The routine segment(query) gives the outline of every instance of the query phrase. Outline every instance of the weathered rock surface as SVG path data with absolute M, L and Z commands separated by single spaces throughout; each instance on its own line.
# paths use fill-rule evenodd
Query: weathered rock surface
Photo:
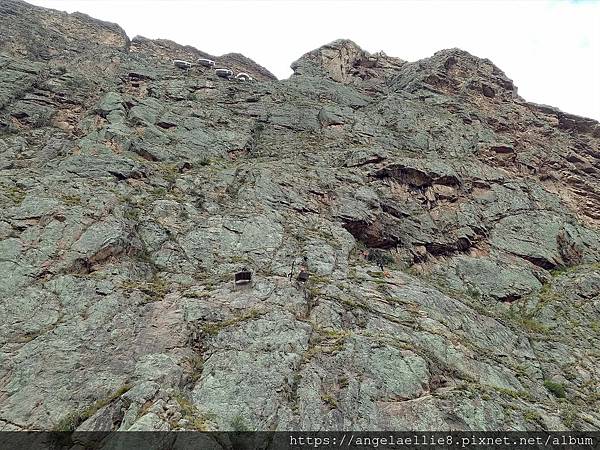
M 128 37 L 119 27 L 79 14 L 58 13 L 14 0 L 0 1 L 0 430 L 153 430 L 186 429 L 328 430 L 359 429 L 471 430 L 600 429 L 600 124 L 519 98 L 514 83 L 491 62 L 452 48 L 415 63 L 364 51 L 350 41 L 336 41 L 299 58 L 290 79 L 277 81 L 267 70 L 240 55 L 223 55 L 217 63 L 251 74 L 253 82 L 228 81 L 203 68 L 176 69 L 170 60 L 211 56 L 171 42 Z M 252 285 L 234 289 L 233 273 L 245 266 L 255 274 Z M 304 260 L 311 275 L 306 285 L 294 280 Z

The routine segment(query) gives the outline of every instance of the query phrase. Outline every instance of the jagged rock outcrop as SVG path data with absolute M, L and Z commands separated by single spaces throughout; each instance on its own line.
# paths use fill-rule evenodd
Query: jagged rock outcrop
M 372 55 L 363 50 L 350 40 L 341 39 L 314 50 L 304 55 L 291 65 L 295 76 L 325 77 L 338 82 L 349 84 L 359 81 L 391 74 L 396 70 L 407 63 L 397 58 L 389 57 L 382 52 Z
M 224 55 L 219 62 L 252 75 L 254 82 L 228 81 L 199 66 L 186 71 L 173 67 L 171 59 L 206 57 L 206 53 L 170 42 L 127 37 L 120 28 L 82 15 L 58 13 L 14 0 L 0 1 L 0 430 L 146 430 L 189 429 L 326 430 L 359 429 L 470 430 L 599 429 L 600 261 L 600 128 L 597 122 L 520 99 L 512 81 L 492 63 L 454 48 L 413 63 L 364 51 L 350 41 L 336 41 L 299 58 L 290 79 L 278 81 L 267 70 L 240 55 Z M 232 274 L 245 266 L 254 272 L 252 285 L 235 288 Z M 294 280 L 302 263 L 311 273 L 305 285 Z

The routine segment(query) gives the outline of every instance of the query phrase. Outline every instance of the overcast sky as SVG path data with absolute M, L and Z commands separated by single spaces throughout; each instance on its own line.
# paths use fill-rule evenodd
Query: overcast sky
M 389 55 L 412 61 L 426 57 L 441 49 L 458 47 L 480 57 L 489 58 L 512 79 L 525 99 L 558 107 L 564 111 L 600 120 L 600 1 L 562 0 L 497 1 L 475 0 L 466 1 L 356 0 L 352 1 L 308 0 L 253 1 L 245 0 L 28 0 L 34 4 L 69 12 L 80 11 L 100 19 L 118 23 L 130 37 L 140 35 L 150 38 L 165 38 L 216 55 L 231 52 L 239 52 L 263 65 L 281 79 L 291 75 L 290 64 L 304 53 L 338 38 L 349 38 L 369 52 L 383 51 Z

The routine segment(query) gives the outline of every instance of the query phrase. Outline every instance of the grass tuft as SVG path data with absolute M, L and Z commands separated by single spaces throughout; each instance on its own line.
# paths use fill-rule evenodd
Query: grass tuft
M 109 404 L 131 389 L 131 385 L 126 384 L 105 398 L 97 401 L 83 410 L 72 412 L 63 417 L 54 427 L 53 431 L 68 432 L 72 432 L 82 424 L 86 420 L 93 416 L 97 411 Z
M 554 382 L 550 380 L 544 380 L 544 385 L 552 394 L 558 398 L 566 398 L 566 394 L 564 385 L 562 383 Z

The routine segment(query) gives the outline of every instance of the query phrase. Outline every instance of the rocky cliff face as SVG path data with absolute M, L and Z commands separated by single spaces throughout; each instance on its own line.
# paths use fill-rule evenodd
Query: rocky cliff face
M 251 74 L 253 82 L 228 81 L 203 68 L 176 69 L 170 60 L 211 56 L 168 41 L 129 40 L 121 28 L 78 14 L 67 15 L 13 0 L 0 0 L 0 430 L 127 430 L 207 429 L 308 430 L 370 429 L 467 430 L 600 429 L 600 127 L 597 122 L 522 100 L 513 82 L 491 62 L 452 48 L 415 63 L 364 51 L 349 41 L 336 41 L 304 55 L 293 64 L 294 76 L 280 81 L 262 67 L 238 54 L 216 57 L 217 64 Z M 251 286 L 234 287 L 233 274 L 245 266 L 254 273 Z M 302 263 L 311 274 L 305 284 L 295 280 Z

